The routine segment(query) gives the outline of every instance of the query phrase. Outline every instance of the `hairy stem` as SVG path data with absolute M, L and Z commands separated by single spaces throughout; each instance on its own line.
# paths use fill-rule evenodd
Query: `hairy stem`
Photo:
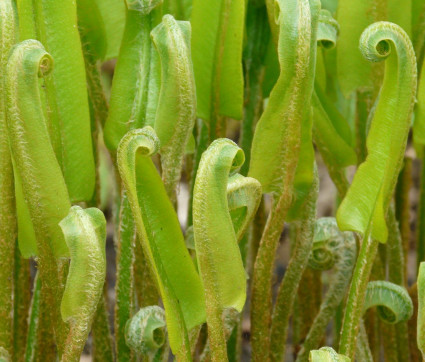
M 316 205 L 318 194 L 318 177 L 316 173 L 315 180 L 305 202 L 300 220 L 295 222 L 296 232 L 296 244 L 278 292 L 272 318 L 270 341 L 271 347 L 270 357 L 272 361 L 281 361 L 284 356 L 289 318 L 291 314 L 299 283 L 308 261 L 314 236 L 314 226 L 316 214 Z
M 377 251 L 379 242 L 370 238 L 370 231 L 367 231 L 363 238 L 358 258 L 351 283 L 343 322 L 339 349 L 339 353 L 350 357 L 350 358 L 354 357 L 357 335 L 360 323 L 363 313 L 363 306 L 369 277 Z

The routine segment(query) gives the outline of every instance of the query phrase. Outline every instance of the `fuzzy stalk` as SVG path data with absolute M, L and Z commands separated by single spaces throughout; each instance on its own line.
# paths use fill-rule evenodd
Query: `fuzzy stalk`
M 41 281 L 39 277 L 39 273 L 37 273 L 34 281 L 34 285 L 33 296 L 31 302 L 29 313 L 28 328 L 28 333 L 26 342 L 25 355 L 25 362 L 35 361 L 37 349 L 37 337 L 39 321 L 40 305 Z
M 28 331 L 28 321 L 31 298 L 31 284 L 30 265 L 29 260 L 23 258 L 21 255 L 16 243 L 15 251 L 14 278 L 13 282 L 14 284 L 14 303 L 13 326 L 14 360 L 19 361 L 19 362 L 24 360 L 24 353 L 22 353 L 25 349 Z
M 94 362 L 114 362 L 114 357 L 111 334 L 109 324 L 109 315 L 107 306 L 106 293 L 106 289 L 103 294 L 100 298 L 93 320 L 92 334 L 93 340 L 93 348 L 92 353 Z
M 16 13 L 13 1 L 8 0 L 0 2 L 0 23 L 1 35 L 0 58 L 0 71 L 1 69 L 0 84 L 0 286 L 0 346 L 9 352 L 9 355 L 13 355 L 13 322 L 12 318 L 13 312 L 13 282 L 15 243 L 17 232 L 14 189 L 14 178 L 7 131 L 6 116 L 5 74 L 9 51 L 16 41 Z
M 307 265 L 314 237 L 314 226 L 316 215 L 316 205 L 318 194 L 318 177 L 316 173 L 315 181 L 312 185 L 303 207 L 302 214 L 299 221 L 295 221 L 296 233 L 296 243 L 290 261 L 279 289 L 272 317 L 270 340 L 271 349 L 270 354 L 271 361 L 281 361 L 285 353 L 286 342 L 289 319 L 292 311 L 300 280 Z
M 116 257 L 117 273 L 115 314 L 114 318 L 115 340 L 115 352 L 117 357 L 117 361 L 131 361 L 133 357 L 130 349 L 125 342 L 125 327 L 132 314 L 133 286 L 133 273 L 135 234 L 135 227 L 132 216 L 131 210 L 126 193 L 122 187 L 121 198 L 120 218 L 118 230 L 117 251 Z
M 360 323 L 363 313 L 363 303 L 365 298 L 367 285 L 369 280 L 369 277 L 377 251 L 379 242 L 370 238 L 370 230 L 368 230 L 363 238 L 358 258 L 351 283 L 346 306 L 342 328 L 339 349 L 339 353 L 348 356 L 354 356 L 356 345 L 356 339 Z

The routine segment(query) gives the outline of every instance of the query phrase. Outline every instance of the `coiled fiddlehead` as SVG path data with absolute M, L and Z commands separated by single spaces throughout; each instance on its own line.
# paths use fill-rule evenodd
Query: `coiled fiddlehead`
M 7 122 L 9 139 L 15 175 L 19 175 L 23 198 L 28 208 L 29 217 L 34 227 L 36 245 L 28 245 L 26 240 L 20 240 L 20 248 L 26 252 L 26 256 L 36 255 L 43 289 L 42 297 L 44 305 L 49 305 L 51 318 L 45 324 L 54 323 L 44 327 L 62 337 L 62 324 L 59 309 L 62 287 L 59 281 L 57 257 L 64 257 L 69 256 L 69 251 L 58 223 L 67 215 L 70 207 L 68 192 L 60 167 L 51 144 L 44 113 L 41 104 L 39 89 L 39 79 L 52 71 L 53 65 L 53 59 L 38 41 L 32 40 L 26 40 L 16 45 L 11 51 L 6 70 L 6 97 L 8 113 Z M 62 342 L 58 342 L 60 348 Z
M 106 232 L 106 223 L 104 215 L 100 210 L 95 208 L 83 209 L 78 206 L 73 206 L 66 217 L 60 222 L 71 256 L 71 261 L 61 304 L 61 312 L 63 320 L 70 323 L 70 329 L 62 357 L 62 361 L 78 361 L 89 333 L 92 321 L 102 292 L 106 274 L 106 258 L 105 254 Z
M 334 269 L 329 284 L 329 288 L 320 308 L 319 312 L 315 319 L 303 344 L 302 348 L 297 357 L 297 362 L 307 361 L 308 355 L 310 351 L 318 347 L 322 336 L 330 319 L 331 319 L 336 309 L 341 302 L 347 290 L 353 268 L 355 264 L 357 249 L 354 234 L 350 232 L 341 232 L 338 227 L 335 218 L 322 218 L 316 221 L 313 248 L 310 255 L 309 264 L 310 267 L 317 270 L 325 270 Z
M 317 39 L 318 45 L 326 49 L 331 49 L 335 47 L 335 46 L 339 31 L 339 26 L 338 22 L 334 19 L 329 11 L 325 9 L 321 9 L 319 16 L 319 21 L 317 33 Z
M 364 311 L 372 307 L 377 306 L 378 313 L 381 319 L 387 323 L 393 324 L 410 319 L 413 313 L 413 303 L 406 289 L 393 283 L 386 281 L 372 281 L 368 283 L 364 305 Z
M 8 122 L 9 139 L 11 146 L 14 168 L 21 181 L 25 201 L 29 208 L 30 214 L 35 230 L 38 243 L 47 241 L 50 252 L 58 256 L 68 256 L 69 252 L 58 224 L 67 214 L 71 205 L 68 197 L 68 193 L 60 167 L 54 153 L 50 140 L 41 104 L 39 92 L 38 79 L 50 73 L 53 67 L 53 59 L 38 41 L 28 40 L 20 43 L 14 47 L 8 61 L 6 85 L 7 90 Z M 33 246 L 22 245 L 21 249 L 33 251 Z M 42 246 L 38 245 L 38 253 L 46 253 Z
M 213 361 L 227 361 L 226 343 L 222 317 L 223 309 L 228 308 L 234 308 L 240 312 L 245 302 L 246 294 L 246 276 L 237 242 L 235 231 L 230 214 L 227 199 L 227 191 L 229 174 L 236 172 L 244 162 L 244 153 L 233 141 L 226 139 L 218 139 L 212 143 L 202 156 L 195 182 L 193 206 L 193 227 L 196 251 L 199 269 L 205 292 L 206 311 L 209 337 Z M 260 195 L 258 191 L 260 187 L 259 183 L 253 179 L 246 178 L 252 183 L 256 183 L 257 194 L 256 206 L 258 207 Z M 251 213 L 250 218 L 254 216 L 256 209 Z
M 150 306 L 141 309 L 126 323 L 126 342 L 129 347 L 139 355 L 142 356 L 150 361 L 168 361 L 168 351 L 167 334 L 164 310 L 158 306 Z
M 385 78 L 381 89 L 379 101 L 372 120 L 367 140 L 368 155 L 366 161 L 362 163 L 356 173 L 352 184 L 337 213 L 337 220 L 341 230 L 352 230 L 364 234 L 372 222 L 371 237 L 385 243 L 387 236 L 387 229 L 385 221 L 385 216 L 397 179 L 401 166 L 410 126 L 416 90 L 416 61 L 412 45 L 406 33 L 397 25 L 386 22 L 378 22 L 370 26 L 364 31 L 360 40 L 360 49 L 367 60 L 375 62 L 386 60 Z M 384 131 L 387 136 L 382 138 Z
M 355 342 L 362 311 L 362 306 L 366 291 L 367 283 L 379 241 L 385 242 L 388 234 L 385 217 L 395 186 L 404 155 L 416 91 L 416 60 L 412 45 L 406 33 L 397 25 L 386 22 L 378 22 L 370 26 L 364 31 L 360 40 L 360 49 L 367 60 L 378 62 L 386 59 L 384 80 L 379 99 L 373 116 L 367 140 L 368 157 L 359 167 L 348 191 L 337 212 L 337 219 L 340 229 L 356 231 L 363 235 L 363 240 L 350 289 L 343 325 L 340 343 L 340 352 L 352 358 L 355 348 Z
M 151 272 L 155 276 L 165 309 L 170 345 L 174 353 L 184 360 L 190 360 L 190 350 L 186 331 L 191 329 L 205 321 L 205 309 L 204 294 L 201 282 L 186 248 L 178 219 L 174 209 L 167 195 L 159 174 L 150 157 L 160 150 L 159 140 L 151 126 L 141 129 L 129 131 L 121 141 L 118 150 L 118 156 L 117 160 L 120 174 L 129 200 L 135 222 L 137 234 L 140 241 Z

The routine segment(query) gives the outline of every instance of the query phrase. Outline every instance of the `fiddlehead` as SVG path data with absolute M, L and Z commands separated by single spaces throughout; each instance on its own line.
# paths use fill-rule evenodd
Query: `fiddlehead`
M 228 308 L 234 308 L 240 312 L 245 302 L 246 294 L 246 276 L 237 242 L 235 231 L 230 214 L 227 199 L 227 191 L 229 174 L 236 172 L 244 162 L 244 155 L 242 150 L 233 142 L 227 139 L 218 139 L 212 143 L 202 156 L 195 182 L 193 208 L 193 225 L 195 244 L 199 269 L 205 292 L 205 296 L 208 331 L 213 361 L 227 361 L 226 343 L 222 317 L 223 309 Z M 256 192 L 258 199 L 256 203 L 258 208 L 260 193 Z M 260 186 L 257 181 L 250 179 L 249 181 L 258 183 L 257 190 Z M 255 209 L 250 218 L 255 215 Z
M 375 66 L 365 61 L 360 52 L 352 46 L 357 42 L 365 28 L 375 22 L 382 20 L 388 20 L 398 25 L 406 31 L 409 35 L 411 14 L 411 4 L 389 1 L 359 1 L 353 2 L 349 0 L 338 1 L 337 19 L 340 25 L 340 40 L 337 50 L 337 60 L 338 80 L 341 86 L 341 90 L 346 97 L 356 90 L 364 91 L 372 89 L 377 92 L 381 78 L 381 70 L 377 70 Z
M 53 67 L 53 59 L 44 49 L 40 42 L 32 40 L 27 40 L 14 47 L 10 56 L 7 68 L 6 94 L 8 109 L 8 130 L 15 170 L 21 181 L 25 201 L 29 208 L 30 214 L 35 230 L 38 244 L 45 242 L 55 256 L 67 256 L 69 252 L 58 224 L 62 218 L 66 216 L 70 207 L 67 189 L 61 171 L 50 142 L 39 94 L 38 77 L 42 77 L 50 73 Z M 38 245 L 38 253 L 46 253 L 43 246 Z M 27 248 L 33 249 L 33 247 L 22 245 L 23 249 Z
M 8 133 L 15 175 L 19 175 L 23 197 L 29 212 L 28 219 L 33 223 L 36 242 L 36 246 L 26 244 L 26 240 L 19 240 L 21 248 L 27 251 L 27 256 L 36 255 L 42 282 L 42 292 L 43 303 L 51 309 L 51 317 L 46 324 L 55 323 L 54 327 L 47 325 L 43 327 L 56 332 L 56 336 L 62 336 L 63 325 L 59 314 L 59 308 L 62 286 L 59 281 L 57 257 L 69 256 L 69 251 L 58 223 L 66 216 L 70 207 L 68 192 L 62 173 L 51 144 L 39 92 L 39 78 L 51 72 L 53 65 L 53 59 L 38 41 L 28 40 L 18 44 L 12 49 L 6 69 L 6 96 L 8 111 L 7 123 L 8 127 Z M 48 357 L 54 350 L 45 351 Z
M 168 361 L 168 351 L 167 334 L 165 318 L 165 313 L 163 309 L 157 306 L 150 306 L 141 309 L 126 323 L 126 342 L 129 347 L 139 355 L 144 357 L 151 361 Z
M 183 359 L 189 359 L 190 350 L 187 338 L 187 331 L 205 321 L 205 309 L 203 287 L 185 246 L 179 222 L 151 157 L 160 149 L 159 140 L 151 127 L 129 131 L 119 144 L 117 160 L 120 174 L 125 188 L 136 225 L 136 231 L 152 274 L 155 278 L 164 304 L 170 343 L 173 352 Z
M 377 307 L 378 314 L 383 321 L 390 324 L 395 324 L 402 321 L 406 321 L 410 319 L 413 313 L 413 303 L 406 289 L 402 287 L 387 281 L 372 281 L 368 283 L 364 305 L 364 311 L 372 307 Z
M 363 234 L 363 241 L 350 289 L 340 343 L 340 352 L 350 356 L 354 354 L 355 344 L 367 283 L 377 248 L 378 241 L 385 242 L 388 234 L 385 217 L 395 186 L 404 155 L 416 91 L 416 61 L 411 43 L 406 33 L 397 25 L 386 22 L 378 22 L 370 26 L 363 32 L 360 42 L 360 49 L 367 60 L 378 62 L 386 59 L 385 76 L 378 103 L 374 112 L 367 140 L 368 155 L 365 161 L 359 167 L 348 191 L 337 212 L 337 221 L 341 230 L 352 230 Z M 381 137 L 384 132 L 387 137 Z
M 385 216 L 396 182 L 402 163 L 411 121 L 416 89 L 416 64 L 414 52 L 410 41 L 407 35 L 401 28 L 394 24 L 386 22 L 378 22 L 370 26 L 364 31 L 360 40 L 360 49 L 367 60 L 375 62 L 386 60 L 385 78 L 381 89 L 379 101 L 372 120 L 367 141 L 368 156 L 365 162 L 361 164 L 355 175 L 353 182 L 337 213 L 337 220 L 341 230 L 352 230 L 364 234 L 373 220 L 371 232 L 372 237 L 382 242 L 386 242 L 387 234 L 387 228 L 385 222 Z M 381 136 L 384 131 L 388 136 Z
M 71 256 L 71 261 L 61 304 L 62 319 L 70 324 L 70 329 L 64 349 L 62 361 L 78 361 L 89 333 L 92 321 L 103 290 L 106 273 L 106 258 L 105 253 L 106 231 L 106 223 L 104 215 L 100 210 L 95 208 L 83 209 L 78 206 L 73 206 L 66 217 L 59 224 L 63 231 Z
M 350 232 L 341 232 L 338 228 L 335 218 L 322 218 L 316 221 L 313 247 L 310 255 L 309 266 L 316 270 L 325 270 L 334 269 L 329 284 L 329 288 L 325 297 L 322 302 L 318 315 L 316 316 L 300 351 L 297 357 L 297 362 L 303 361 L 307 361 L 308 355 L 310 351 L 318 347 L 322 336 L 330 319 L 341 302 L 347 290 L 353 268 L 355 263 L 357 250 L 354 234 Z
M 196 112 L 196 100 L 194 76 L 192 67 L 190 47 L 191 28 L 189 22 L 177 21 L 170 15 L 165 15 L 161 23 L 152 30 L 151 37 L 159 55 L 161 66 L 161 85 L 154 127 L 162 146 L 160 150 L 164 185 L 169 196 L 173 201 L 175 198 L 175 189 L 180 177 L 184 153 L 195 122 Z
M 339 26 L 338 22 L 334 19 L 329 11 L 325 9 L 321 9 L 319 15 L 319 21 L 317 33 L 317 39 L 318 45 L 326 49 L 331 49 L 335 47 L 339 31 Z

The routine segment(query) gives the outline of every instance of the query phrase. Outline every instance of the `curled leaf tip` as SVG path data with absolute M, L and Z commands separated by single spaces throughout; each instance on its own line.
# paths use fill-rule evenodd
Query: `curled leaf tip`
M 319 15 L 319 21 L 317 35 L 317 41 L 319 45 L 326 49 L 331 49 L 335 47 L 337 39 L 339 32 L 339 26 L 338 22 L 334 19 L 329 11 L 325 9 L 321 9 Z
M 172 204 L 167 195 L 159 174 L 150 157 L 159 150 L 159 140 L 151 126 L 146 128 L 129 131 L 119 143 L 117 159 L 119 171 L 127 194 L 135 222 L 137 234 L 139 238 L 151 272 L 155 277 L 164 305 L 171 348 L 175 354 L 182 356 L 189 353 L 187 331 L 204 322 L 205 318 L 205 307 L 201 282 L 185 245 L 178 218 Z
M 386 59 L 391 53 L 392 46 L 391 43 L 396 43 L 401 41 L 409 44 L 410 40 L 408 36 L 401 27 L 392 23 L 383 21 L 374 23 L 367 27 L 360 38 L 359 48 L 365 58 L 372 62 L 378 62 Z
M 246 276 L 237 240 L 236 232 L 245 227 L 243 220 L 246 216 L 236 213 L 232 215 L 229 206 L 233 206 L 237 210 L 237 200 L 228 199 L 228 190 L 229 176 L 235 172 L 242 166 L 244 159 L 244 153 L 234 142 L 228 139 L 216 139 L 202 155 L 195 181 L 193 203 L 193 227 L 196 252 L 201 279 L 204 287 L 207 325 L 210 332 L 210 343 L 213 360 L 226 360 L 227 354 L 226 350 L 225 328 L 222 318 L 223 311 L 227 308 L 233 308 L 240 312 L 244 305 L 246 297 Z M 257 201 L 247 199 L 239 206 L 248 205 L 253 210 Z M 235 178 L 233 182 L 239 182 Z
M 355 244 L 354 239 L 354 235 L 350 232 L 341 232 L 338 227 L 335 218 L 331 217 L 325 217 L 317 220 L 315 224 L 315 228 L 313 246 L 309 261 L 309 265 L 312 269 L 321 270 L 330 270 L 334 265 L 340 249 L 346 247 L 344 240 L 347 240 L 349 244 Z
M 227 196 L 227 190 L 229 175 L 235 173 L 242 165 L 244 161 L 244 153 L 234 142 L 228 139 L 216 139 L 203 154 L 196 177 L 194 190 L 193 213 L 193 224 L 195 243 L 200 271 L 206 293 L 217 295 L 218 308 L 232 307 L 240 311 L 245 303 L 246 279 L 232 221 L 228 207 Z M 211 245 L 218 246 L 212 250 Z
M 364 307 L 365 312 L 369 308 L 377 306 L 378 313 L 381 319 L 387 323 L 391 324 L 395 324 L 402 321 L 406 321 L 410 319 L 413 313 L 413 303 L 406 289 L 393 283 L 386 281 L 372 281 L 368 283 Z
M 131 155 L 135 156 L 135 152 L 129 152 L 127 153 L 120 151 L 129 148 L 134 149 L 132 148 L 136 147 L 138 152 L 142 155 L 147 156 L 156 154 L 159 150 L 160 146 L 160 142 L 153 128 L 147 125 L 145 128 L 139 129 L 130 130 L 122 139 L 118 147 L 117 158 L 118 156 L 118 165 L 121 165 L 120 158 L 126 155 L 131 156 Z
M 62 230 L 71 255 L 71 260 L 64 292 L 61 303 L 61 314 L 64 321 L 71 324 L 63 354 L 63 361 L 73 361 L 79 358 L 89 333 L 90 329 L 103 289 L 106 273 L 106 258 L 105 254 L 106 232 L 106 222 L 103 213 L 96 208 L 83 209 L 79 206 L 72 206 L 68 214 L 59 224 Z
M 28 234 L 35 237 L 27 240 L 19 240 L 20 248 L 28 255 L 47 255 L 51 252 L 57 257 L 69 256 L 69 252 L 58 224 L 67 214 L 70 207 L 69 194 L 61 168 L 52 145 L 48 124 L 43 107 L 39 78 L 48 74 L 53 68 L 53 59 L 40 42 L 36 40 L 29 39 L 15 45 L 11 50 L 6 69 L 5 83 L 6 93 L 8 137 L 14 166 L 15 180 L 18 203 L 18 224 L 22 225 L 29 230 Z
M 137 353 L 141 355 L 154 355 L 166 342 L 167 334 L 164 310 L 158 306 L 150 306 L 141 309 L 126 323 L 126 342 L 129 347 Z
M 365 58 L 374 62 L 386 59 L 384 79 L 378 103 L 375 110 L 367 138 L 367 158 L 359 167 L 348 191 L 337 212 L 337 220 L 341 230 L 349 230 L 356 231 L 364 235 L 370 232 L 373 239 L 386 242 L 388 234 L 385 217 L 397 180 L 401 167 L 405 151 L 411 120 L 415 98 L 417 78 L 416 59 L 412 44 L 405 31 L 398 25 L 387 22 L 378 22 L 369 26 L 363 33 L 360 40 L 360 48 Z
M 65 321 L 81 317 L 81 313 L 94 312 L 101 293 L 104 281 L 106 270 L 105 244 L 106 240 L 106 222 L 103 214 L 98 208 L 83 209 L 79 206 L 72 206 L 68 214 L 59 224 L 64 234 L 71 256 L 71 262 L 61 306 L 61 310 L 62 316 Z

